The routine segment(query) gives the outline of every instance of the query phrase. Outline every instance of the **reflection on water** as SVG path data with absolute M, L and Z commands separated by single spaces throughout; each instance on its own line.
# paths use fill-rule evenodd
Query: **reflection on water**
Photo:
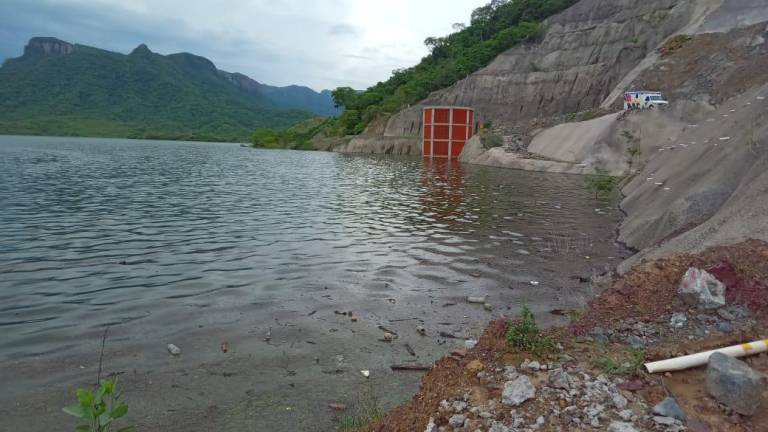
M 291 299 L 330 286 L 341 287 L 356 295 L 375 295 L 387 287 L 433 289 L 470 283 L 474 289 L 492 290 L 561 268 L 570 253 L 603 257 L 617 254 L 610 228 L 618 216 L 610 211 L 598 213 L 580 178 L 467 166 L 452 161 L 350 156 L 316 152 L 260 151 L 232 145 L 138 141 L 0 137 L 0 325 L 5 335 L 0 342 L 0 359 L 75 350 L 78 336 L 95 333 L 104 325 L 130 326 L 136 334 L 168 335 L 244 304 L 259 305 Z M 566 253 L 554 240 L 570 238 Z

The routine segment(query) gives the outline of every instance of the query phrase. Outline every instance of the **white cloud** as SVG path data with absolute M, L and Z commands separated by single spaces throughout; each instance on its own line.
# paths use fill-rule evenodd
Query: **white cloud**
M 471 10 L 489 0 L 390 0 L 385 2 L 373 0 L 215 0 L 203 1 L 168 0 L 0 0 L 0 28 L 11 36 L 0 43 L 0 57 L 18 56 L 27 38 L 34 36 L 54 36 L 66 40 L 126 52 L 144 42 L 154 51 L 165 53 L 184 51 L 208 57 L 221 69 L 244 73 L 259 81 L 276 85 L 303 84 L 319 90 L 344 85 L 362 88 L 387 78 L 393 69 L 413 65 L 428 52 L 422 43 L 426 37 L 449 34 L 453 23 L 468 21 Z

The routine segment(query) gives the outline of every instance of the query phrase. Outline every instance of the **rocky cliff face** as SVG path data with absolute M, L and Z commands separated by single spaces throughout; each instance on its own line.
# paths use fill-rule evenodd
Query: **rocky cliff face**
M 72 52 L 74 48 L 74 45 L 56 38 L 50 37 L 36 37 L 31 39 L 25 47 L 24 52 L 24 56 L 59 56 L 68 54 Z
M 489 121 L 511 133 L 525 134 L 537 127 L 553 124 L 544 118 L 600 108 L 611 109 L 622 94 L 644 70 L 658 62 L 657 50 L 665 40 L 678 33 L 722 32 L 768 20 L 768 8 L 763 0 L 582 0 L 572 7 L 544 22 L 547 30 L 541 41 L 519 45 L 499 56 L 492 63 L 449 88 L 434 93 L 419 104 L 402 111 L 391 118 L 384 136 L 418 135 L 421 130 L 410 126 L 420 124 L 421 108 L 426 105 L 458 105 L 475 107 L 479 121 Z

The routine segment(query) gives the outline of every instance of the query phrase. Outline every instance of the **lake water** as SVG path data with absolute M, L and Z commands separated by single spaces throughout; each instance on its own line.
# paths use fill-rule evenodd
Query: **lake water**
M 165 343 L 188 339 L 198 355 L 185 350 L 185 358 L 200 360 L 216 355 L 223 334 L 246 350 L 249 334 L 254 340 L 252 353 L 263 353 L 262 338 L 266 329 L 294 319 L 298 326 L 332 339 L 324 347 L 347 343 L 335 330 L 350 323 L 335 320 L 334 308 L 353 307 L 374 334 L 377 324 L 396 318 L 416 319 L 436 325 L 451 315 L 462 317 L 447 329 L 469 337 L 497 314 L 517 312 L 499 307 L 528 301 L 540 317 L 553 308 L 571 308 L 590 296 L 573 279 L 617 263 L 624 251 L 613 243 L 613 228 L 620 217 L 613 202 L 596 202 L 579 177 L 497 169 L 413 158 L 354 156 L 320 152 L 269 151 L 224 144 L 0 136 L 0 331 L 0 361 L 62 358 L 97 349 L 103 327 L 110 326 L 110 347 L 153 347 L 140 364 L 149 366 L 166 360 Z M 497 309 L 493 314 L 463 304 L 465 295 L 487 295 Z M 447 349 L 436 342 L 424 356 L 432 361 Z M 381 357 L 371 343 L 360 359 Z M 308 344 L 305 355 L 316 355 Z

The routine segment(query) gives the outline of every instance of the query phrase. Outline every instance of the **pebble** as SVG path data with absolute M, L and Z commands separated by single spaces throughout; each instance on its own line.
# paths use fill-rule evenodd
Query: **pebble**
M 729 322 L 727 322 L 723 321 L 725 322 L 720 322 L 718 325 L 718 331 L 722 332 L 723 333 L 733 333 L 735 330 L 734 325 Z
M 536 388 L 529 378 L 526 376 L 521 376 L 512 381 L 507 381 L 504 385 L 502 396 L 502 401 L 505 405 L 514 406 L 518 406 L 526 401 L 535 397 L 536 393 Z
M 670 426 L 675 424 L 677 420 L 673 419 L 675 418 L 660 416 L 654 416 L 653 419 L 657 424 L 665 425 L 666 426 Z
M 631 335 L 626 338 L 626 342 L 633 348 L 638 349 L 644 349 L 645 347 L 645 342 L 640 338 L 634 335 Z
M 675 399 L 671 397 L 668 397 L 653 408 L 653 413 L 659 416 L 666 417 L 670 417 L 682 421 L 684 421 L 686 417 L 684 413 Z
M 168 352 L 172 355 L 175 356 L 179 356 L 181 353 L 182 352 L 180 348 L 177 346 L 173 344 L 168 344 L 167 347 Z
M 571 384 L 572 378 L 562 369 L 556 369 L 551 371 L 549 375 L 549 385 L 554 388 L 563 389 L 567 390 L 571 388 Z
M 630 423 L 615 421 L 610 424 L 608 428 L 608 432 L 638 432 L 636 428 Z
M 672 316 L 670 320 L 670 325 L 674 328 L 681 328 L 685 327 L 688 321 L 687 317 L 685 313 L 675 312 Z
M 631 421 L 634 416 L 634 412 L 630 409 L 626 409 L 619 412 L 619 417 L 626 421 Z
M 454 401 L 452 405 L 453 411 L 456 413 L 460 413 L 464 411 L 467 407 L 467 403 L 462 401 Z
M 456 428 L 458 428 L 464 426 L 464 422 L 467 418 L 464 416 L 460 414 L 453 414 L 449 420 L 448 418 L 448 424 Z
M 537 371 L 538 370 L 541 368 L 541 364 L 537 361 L 532 361 L 527 364 L 528 369 L 535 370 Z

